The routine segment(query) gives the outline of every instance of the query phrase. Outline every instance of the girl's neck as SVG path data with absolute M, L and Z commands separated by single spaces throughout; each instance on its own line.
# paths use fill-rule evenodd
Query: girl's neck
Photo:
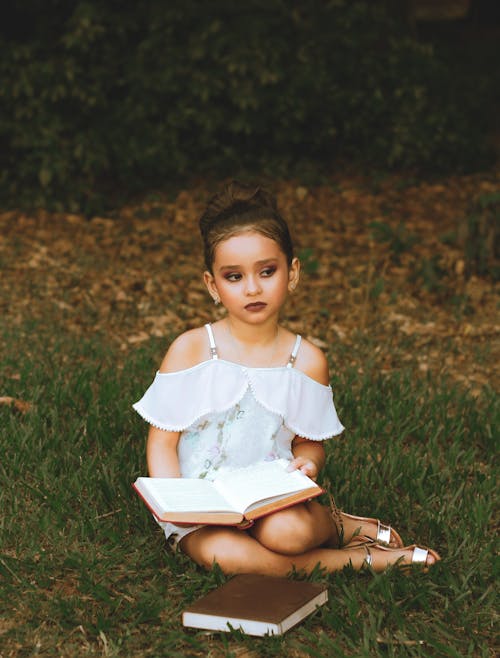
M 280 326 L 275 322 L 264 325 L 252 326 L 232 321 L 228 317 L 224 324 L 226 350 L 231 360 L 247 366 L 274 366 L 279 353 L 280 333 Z
M 255 347 L 265 347 L 275 342 L 279 334 L 280 329 L 278 323 L 275 321 L 267 323 L 264 325 L 249 325 L 227 317 L 225 320 L 225 327 L 232 339 L 238 342 L 241 346 L 250 348 Z

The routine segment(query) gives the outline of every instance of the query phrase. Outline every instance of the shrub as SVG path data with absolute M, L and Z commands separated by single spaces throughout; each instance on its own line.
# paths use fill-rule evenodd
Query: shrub
M 6 32 L 0 38 L 3 55 L 0 64 L 0 178 L 3 202 L 92 209 L 107 202 L 116 189 L 138 192 L 183 176 L 261 167 L 290 171 L 303 159 L 331 164 L 343 158 L 379 168 L 414 168 L 431 172 L 476 165 L 482 155 L 481 134 L 466 106 L 462 105 L 444 64 L 429 47 L 411 40 L 387 14 L 382 2 L 335 0 L 322 3 L 306 0 L 291 4 L 276 0 L 247 0 L 246 4 L 217 0 L 209 3 L 187 0 L 104 3 L 53 0 L 49 3 L 22 2 L 14 25 L 29 27 Z

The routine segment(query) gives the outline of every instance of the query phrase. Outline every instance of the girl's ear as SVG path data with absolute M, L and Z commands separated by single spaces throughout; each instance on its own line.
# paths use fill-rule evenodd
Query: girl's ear
M 203 276 L 204 278 L 204 282 L 215 304 L 220 304 L 220 299 L 215 282 L 213 275 L 209 271 L 205 271 Z
M 300 261 L 296 256 L 292 261 L 291 265 L 289 269 L 289 274 L 288 291 L 293 292 L 298 284 L 300 276 Z

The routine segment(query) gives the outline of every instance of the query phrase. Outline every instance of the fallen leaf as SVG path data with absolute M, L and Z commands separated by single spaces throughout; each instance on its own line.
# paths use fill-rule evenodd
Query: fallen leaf
M 146 341 L 150 338 L 149 334 L 143 331 L 138 334 L 132 335 L 127 338 L 127 339 L 130 344 L 134 344 Z
M 31 404 L 23 400 L 8 396 L 2 396 L 0 399 L 0 404 L 11 406 L 15 410 L 23 414 L 27 412 L 31 409 Z
M 365 369 L 364 333 L 381 349 L 372 352 L 373 367 L 385 374 L 403 369 L 423 369 L 420 374 L 462 375 L 461 385 L 477 393 L 485 384 L 496 389 L 500 384 L 500 329 L 498 321 L 498 283 L 489 276 L 469 275 L 465 247 L 456 237 L 460 218 L 468 218 L 479 193 L 496 193 L 500 188 L 500 170 L 479 174 L 449 177 L 438 185 L 420 179 L 402 187 L 400 175 L 388 176 L 373 192 L 373 185 L 357 175 L 342 173 L 325 185 L 312 185 L 277 179 L 271 185 L 294 236 L 298 253 L 308 249 L 317 267 L 313 273 L 304 268 L 300 284 L 284 310 L 283 324 L 296 334 L 311 335 L 334 362 L 347 344 L 353 369 Z M 10 331 L 22 330 L 27 321 L 43 322 L 49 309 L 58 312 L 60 328 L 76 337 L 97 331 L 125 351 L 156 336 L 169 339 L 186 330 L 224 317 L 224 309 L 214 307 L 202 284 L 203 258 L 197 221 L 215 190 L 201 181 L 171 198 L 152 202 L 147 199 L 116 209 L 116 219 L 45 212 L 0 211 L 0 253 L 3 267 L 0 282 L 2 320 L 8 321 Z M 383 224 L 387 239 L 381 242 L 373 239 L 372 222 Z M 486 360 L 478 362 L 478 350 L 488 349 Z M 80 249 L 71 249 L 77 240 Z
M 330 346 L 326 342 L 318 338 L 308 335 L 307 340 L 321 349 L 326 349 Z
M 299 201 L 303 201 L 306 197 L 308 194 L 308 190 L 305 186 L 300 186 L 295 189 L 296 196 Z

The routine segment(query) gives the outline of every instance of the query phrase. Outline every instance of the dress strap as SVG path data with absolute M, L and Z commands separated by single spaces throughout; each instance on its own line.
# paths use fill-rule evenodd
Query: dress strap
M 302 335 L 297 334 L 295 343 L 293 349 L 286 366 L 287 368 L 291 368 L 294 366 L 301 342 L 302 337 L 300 336 Z
M 210 345 L 210 349 L 211 359 L 215 360 L 219 358 L 218 357 L 217 349 L 213 332 L 212 328 L 210 323 L 208 323 L 204 325 L 208 335 Z

